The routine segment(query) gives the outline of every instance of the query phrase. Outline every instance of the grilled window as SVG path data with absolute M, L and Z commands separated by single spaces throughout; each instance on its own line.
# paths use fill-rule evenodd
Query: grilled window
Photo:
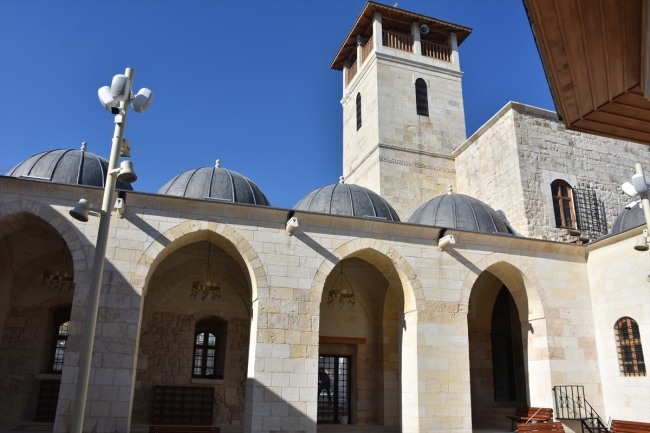
M 193 376 L 196 377 L 212 378 L 215 374 L 215 360 L 217 339 L 213 333 L 205 331 L 196 334 L 194 348 L 194 359 Z
M 360 93 L 358 93 L 356 99 L 356 112 L 357 130 L 361 129 L 362 123 L 361 100 L 361 96 Z
M 572 229 L 576 228 L 575 219 L 575 214 L 571 186 L 567 183 L 561 180 L 556 180 L 551 185 L 556 226 L 558 228 L 567 228 Z
M 416 100 L 417 114 L 423 116 L 429 116 L 428 103 L 427 84 L 422 78 L 418 78 L 415 83 Z
M 54 352 L 52 367 L 52 371 L 56 373 L 61 373 L 64 361 L 64 356 L 66 351 L 68 335 L 69 335 L 69 326 L 70 324 L 69 319 L 57 326 L 57 332 L 55 341 Z
M 219 379 L 223 379 L 227 332 L 227 322 L 217 317 L 212 317 L 197 323 L 195 328 L 193 352 L 192 376 L 196 378 Z
M 646 376 L 646 371 L 640 336 L 639 328 L 635 320 L 625 316 L 617 321 L 615 327 L 617 342 L 619 362 L 621 373 L 625 376 Z

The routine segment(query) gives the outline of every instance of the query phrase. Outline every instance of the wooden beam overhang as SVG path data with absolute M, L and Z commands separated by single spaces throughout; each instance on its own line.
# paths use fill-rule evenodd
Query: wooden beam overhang
M 558 114 L 568 129 L 650 145 L 650 102 L 644 94 L 644 87 L 648 91 L 648 69 L 649 50 L 647 32 L 647 8 L 650 0 L 523 0 Z
M 336 70 L 342 70 L 346 60 L 353 56 L 357 46 L 356 37 L 360 35 L 365 38 L 371 36 L 372 32 L 372 24 L 374 13 L 379 12 L 382 16 L 394 21 L 409 24 L 415 21 L 430 26 L 431 32 L 448 34 L 451 32 L 456 32 L 458 47 L 468 37 L 473 29 L 434 18 L 378 3 L 373 1 L 368 1 L 343 43 L 332 62 L 330 68 Z

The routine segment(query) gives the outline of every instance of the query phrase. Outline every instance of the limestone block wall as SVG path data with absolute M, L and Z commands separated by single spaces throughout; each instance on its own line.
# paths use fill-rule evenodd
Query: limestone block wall
M 517 142 L 513 121 L 514 113 L 511 109 L 502 113 L 503 109 L 473 135 L 453 154 L 456 158 L 456 192 L 476 198 L 488 204 L 494 209 L 503 211 L 512 225 L 523 234 L 529 235 L 524 195 L 523 189 L 519 187 L 521 180 Z
M 650 415 L 646 409 L 650 406 L 650 378 L 647 374 L 643 376 L 624 376 L 620 369 L 614 327 L 616 322 L 623 317 L 629 317 L 635 320 L 639 326 L 646 367 L 650 356 L 650 300 L 648 294 L 648 283 L 645 278 L 649 271 L 650 253 L 635 251 L 636 237 L 642 233 L 642 227 L 619 235 L 602 246 L 594 245 L 589 249 L 588 271 L 591 288 L 597 347 L 605 406 L 604 416 L 618 419 L 650 422 Z
M 130 423 L 143 313 L 143 296 L 155 271 L 171 253 L 198 240 L 216 239 L 245 272 L 251 291 L 251 318 L 244 425 L 247 432 L 296 431 L 315 432 L 317 376 L 322 299 L 327 280 L 341 259 L 358 258 L 372 265 L 403 299 L 397 337 L 402 430 L 412 432 L 439 430 L 472 431 L 468 317 L 469 296 L 479 275 L 488 270 L 510 289 L 519 311 L 528 312 L 520 318 L 527 333 L 523 339 L 530 405 L 548 406 L 551 386 L 577 380 L 586 388 L 588 400 L 599 409 L 603 404 L 585 247 L 538 240 L 452 231 L 457 241 L 453 248 L 437 250 L 437 228 L 297 212 L 300 226 L 291 237 L 285 233 L 286 210 L 192 200 L 129 192 L 127 215 L 122 219 L 114 218 L 102 295 L 86 421 L 88 430 L 126 432 Z M 70 221 L 66 214 L 80 196 L 98 201 L 99 190 L 74 186 L 56 186 L 27 180 L 0 178 L 0 217 L 16 200 L 35 203 L 58 214 L 80 237 L 82 245 L 93 245 L 97 226 Z M 72 401 L 88 279 L 82 270 L 73 301 L 71 349 L 63 372 L 56 431 L 66 431 Z
M 425 201 L 446 192 L 448 184 L 455 184 L 454 160 L 449 156 L 453 149 L 465 140 L 465 129 L 461 82 L 462 74 L 456 64 L 426 58 L 382 46 L 382 52 L 372 54 L 346 91 L 342 101 L 344 114 L 344 175 L 346 182 L 358 184 L 371 189 L 386 198 L 394 207 L 402 220 L 407 220 L 415 209 Z M 418 116 L 416 108 L 415 81 L 418 77 L 424 79 L 428 86 L 429 116 Z M 358 91 L 362 94 L 363 127 L 356 131 L 356 109 L 355 98 Z M 371 122 L 366 123 L 367 112 Z
M 196 318 L 192 315 L 163 312 L 155 312 L 149 317 L 141 335 L 140 342 L 133 408 L 133 422 L 151 423 L 155 385 L 202 386 L 215 388 L 213 416 L 213 424 L 239 424 L 243 423 L 248 342 L 250 331 L 249 320 L 237 318 L 228 319 L 228 334 L 226 348 L 226 359 L 223 380 L 192 380 L 193 348 Z
M 378 112 L 377 67 L 376 58 L 373 56 L 368 58 L 362 68 L 345 90 L 341 103 L 343 110 L 343 170 L 342 175 L 347 178 L 358 170 L 360 165 L 377 144 L 379 140 Z M 357 94 L 361 95 L 362 126 L 357 131 L 357 119 L 356 102 Z
M 0 383 L 0 419 L 10 421 L 33 420 L 36 414 L 36 407 L 40 384 L 36 379 L 36 374 L 43 372 L 43 366 L 46 354 L 51 348 L 49 339 L 51 332 L 50 316 L 48 308 L 38 307 L 12 307 L 6 319 L 2 345 L 0 349 L 0 369 L 2 376 Z
M 414 151 L 448 155 L 466 139 L 461 80 L 462 72 L 449 68 L 437 67 L 433 68 L 414 62 L 400 61 L 392 55 L 380 54 L 377 64 L 377 77 L 379 125 L 379 142 L 383 144 Z M 417 115 L 416 105 L 415 83 L 416 78 L 422 78 L 426 82 L 429 106 L 429 117 Z
M 526 236 L 556 240 L 559 230 L 555 225 L 550 184 L 557 179 L 565 180 L 575 189 L 596 194 L 598 201 L 594 207 L 599 209 L 601 219 L 609 230 L 616 216 L 631 199 L 622 193 L 621 184 L 629 180 L 634 172 L 634 164 L 639 161 L 647 167 L 650 163 L 650 153 L 647 146 L 567 130 L 554 113 L 517 103 L 511 102 L 453 153 L 457 158 L 459 190 L 483 200 L 496 209 L 504 210 L 516 229 Z M 603 234 L 584 231 L 593 239 Z M 583 218 L 588 213 L 582 210 Z

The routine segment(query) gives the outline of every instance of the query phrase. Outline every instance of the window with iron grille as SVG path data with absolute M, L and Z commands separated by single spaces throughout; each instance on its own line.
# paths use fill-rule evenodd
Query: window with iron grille
M 67 345 L 67 341 L 69 333 L 70 319 L 70 308 L 63 308 L 54 313 L 53 328 L 53 348 L 52 357 L 50 361 L 50 369 L 52 373 L 61 373 L 62 371 Z
M 361 129 L 362 123 L 361 100 L 361 96 L 359 92 L 356 97 L 356 112 L 357 130 Z
M 555 180 L 551 185 L 551 186 L 556 227 L 559 228 L 575 229 L 576 228 L 572 189 L 569 184 L 561 180 Z
M 416 100 L 417 114 L 419 115 L 429 117 L 428 103 L 427 84 L 422 78 L 418 78 L 415 83 Z
M 587 185 L 581 185 L 572 189 L 577 227 L 582 233 L 594 238 L 607 234 L 607 226 L 605 209 L 603 201 L 598 199 L 596 191 Z
M 225 356 L 225 343 L 227 336 L 227 324 L 224 320 L 217 317 L 213 317 L 196 323 L 195 331 L 193 355 L 193 363 L 192 376 L 196 378 L 223 379 Z
M 619 362 L 621 373 L 625 376 L 646 376 L 646 371 L 639 329 L 636 321 L 628 317 L 624 317 L 617 321 L 615 327 L 618 351 Z

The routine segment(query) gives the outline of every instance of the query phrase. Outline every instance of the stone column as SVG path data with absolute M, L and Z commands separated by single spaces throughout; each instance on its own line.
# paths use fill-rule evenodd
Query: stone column
M 411 29 L 413 40 L 414 45 L 413 49 L 414 48 L 413 52 L 417 55 L 422 55 L 421 42 L 421 36 L 420 32 L 419 23 L 415 22 L 414 22 Z
M 247 386 L 244 431 L 248 433 L 269 433 L 277 431 L 292 432 L 316 433 L 317 398 L 319 302 L 310 302 L 309 291 L 282 287 L 272 287 L 270 290 L 272 299 L 258 299 L 253 305 L 253 315 Z
M 451 50 L 451 62 L 459 66 L 460 68 L 459 61 L 459 55 L 458 50 L 457 37 L 455 32 L 450 32 L 449 37 L 449 46 Z
M 528 393 L 530 400 L 530 406 L 535 407 L 549 407 L 549 401 L 552 385 L 549 357 L 549 349 L 546 325 L 546 321 L 543 317 L 539 319 L 527 320 L 522 321 L 522 339 L 524 347 L 524 354 L 525 366 L 528 388 Z
M 357 43 L 356 51 L 357 53 L 357 74 L 360 72 L 362 64 L 362 57 L 363 45 L 363 41 L 360 42 L 362 43 Z
M 383 52 L 383 43 L 382 24 L 382 20 L 380 12 L 375 12 L 373 16 L 373 29 L 374 49 L 376 53 Z
M 347 78 L 350 67 L 349 62 L 347 61 L 345 61 L 343 68 L 343 94 L 345 95 L 346 90 L 347 86 Z

